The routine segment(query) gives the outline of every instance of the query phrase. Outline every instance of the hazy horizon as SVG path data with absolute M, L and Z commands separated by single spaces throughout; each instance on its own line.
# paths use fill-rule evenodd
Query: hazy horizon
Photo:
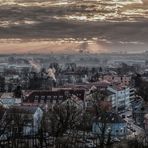
M 94 0 L 90 1 L 84 0 L 19 0 L 0 0 L 0 53 L 70 53 L 106 53 L 115 51 L 130 52 L 142 52 L 147 50 L 148 38 L 148 4 L 147 0 L 109 0 Z

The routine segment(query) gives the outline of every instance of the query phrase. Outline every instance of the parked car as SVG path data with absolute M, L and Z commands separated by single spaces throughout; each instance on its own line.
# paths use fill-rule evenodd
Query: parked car
M 92 143 L 86 143 L 85 146 L 87 148 L 96 148 L 96 145 Z
M 120 142 L 120 138 L 119 140 L 116 136 L 115 138 L 111 139 L 115 142 Z
M 131 118 L 132 116 L 133 115 L 128 115 L 127 118 Z
M 88 139 L 84 140 L 88 143 L 93 143 L 93 140 Z

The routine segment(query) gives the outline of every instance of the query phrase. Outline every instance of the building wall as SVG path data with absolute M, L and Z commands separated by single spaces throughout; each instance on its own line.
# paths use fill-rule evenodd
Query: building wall
M 108 87 L 108 90 L 114 93 L 115 93 L 115 97 L 113 98 L 112 103 L 114 105 L 116 105 L 117 110 L 121 110 L 119 109 L 123 110 L 121 109 L 126 109 L 130 107 L 130 89 L 128 88 L 123 89 L 119 90 L 115 89 L 111 87 Z
M 33 122 L 34 126 L 34 129 L 37 133 L 39 126 L 40 126 L 43 115 L 43 111 L 39 108 L 38 107 L 33 117 L 33 120 L 34 124 Z
M 116 82 L 121 83 L 125 85 L 129 85 L 131 80 L 131 77 L 129 76 L 125 76 L 111 75 L 107 75 L 103 76 L 102 80 L 106 80 L 110 82 Z
M 43 111 L 38 107 L 36 111 L 32 116 L 32 122 L 29 122 L 25 127 L 24 125 L 23 131 L 24 129 L 24 133 L 25 135 L 34 134 L 37 132 L 38 132 L 38 130 L 41 124 L 41 122 L 43 115 Z
M 113 94 L 109 96 L 108 96 L 107 100 L 111 102 L 112 106 L 112 108 L 116 108 L 116 104 L 117 106 L 116 101 L 116 96 L 117 95 Z

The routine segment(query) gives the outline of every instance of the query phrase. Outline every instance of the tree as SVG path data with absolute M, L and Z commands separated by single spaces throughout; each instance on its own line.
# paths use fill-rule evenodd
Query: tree
M 106 96 L 105 95 L 103 91 L 101 91 L 97 90 L 92 93 L 93 105 L 95 116 L 94 121 L 98 122 L 98 120 L 100 124 L 98 124 L 99 132 L 100 133 L 95 133 L 97 137 L 99 140 L 99 146 L 102 148 L 104 148 L 105 144 L 111 145 L 111 136 L 112 128 L 109 126 L 108 121 L 108 111 L 107 113 L 108 109 L 107 110 L 106 106 L 101 106 L 101 101 L 105 99 Z
M 17 86 L 14 91 L 14 97 L 17 98 L 21 98 L 22 96 L 22 90 L 21 86 Z
M 9 120 L 5 120 L 6 116 L 6 112 L 5 108 L 2 107 L 4 106 L 0 106 L 0 137 L 3 136 L 3 135 L 6 131 L 6 129 L 8 126 L 10 122 Z
M 47 148 L 49 147 L 48 143 L 48 139 L 49 135 L 47 135 L 48 131 L 48 126 L 46 120 L 46 116 L 44 113 L 43 115 L 40 127 L 39 126 L 38 135 L 37 133 L 38 137 L 37 135 L 39 143 L 38 147 L 42 147 L 45 146 L 43 147 Z
M 1 143 L 4 139 L 5 140 L 8 142 L 5 144 L 9 144 L 10 140 L 11 142 L 11 146 L 14 147 L 18 147 L 19 144 L 18 139 L 22 139 L 20 138 L 23 137 L 23 131 L 24 125 L 26 118 L 22 116 L 20 115 L 22 114 L 16 113 L 19 111 L 14 108 L 10 109 L 12 110 L 6 109 L 0 122 L 0 137 L 1 137 L 0 141 L 0 145 L 1 147 Z M 7 147 L 9 147 L 8 145 Z
M 142 78 L 140 74 L 136 74 L 136 76 L 133 76 L 132 79 L 134 82 L 134 87 L 138 88 L 139 87 L 140 87 L 142 82 Z
M 120 67 L 117 68 L 117 72 L 120 76 L 121 73 L 121 75 L 126 74 L 130 72 L 134 72 L 135 73 L 136 72 L 136 68 L 135 67 L 137 66 L 130 66 L 125 63 L 122 63 Z
M 48 122 L 50 123 L 49 127 L 51 127 L 49 131 L 51 136 L 54 137 L 55 145 L 56 147 L 59 144 L 61 139 L 63 139 L 64 135 L 64 134 L 68 132 L 68 137 L 67 135 L 66 140 L 64 144 L 65 146 L 66 144 L 66 143 L 72 139 L 72 136 L 77 128 L 80 124 L 81 120 L 82 110 L 77 108 L 77 107 L 74 102 L 70 99 L 68 99 L 64 102 L 59 104 L 57 104 L 50 110 L 47 119 L 48 117 Z
M 127 141 L 127 147 L 130 148 L 147 148 L 147 145 L 144 145 L 143 141 L 139 141 L 136 137 L 134 139 L 130 140 Z

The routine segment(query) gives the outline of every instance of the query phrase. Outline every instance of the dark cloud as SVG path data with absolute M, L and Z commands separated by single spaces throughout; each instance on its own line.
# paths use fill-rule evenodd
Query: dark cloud
M 41 21 L 36 24 L 28 25 L 24 24 L 16 26 L 2 27 L 0 27 L 0 38 L 54 38 L 76 38 L 87 38 L 89 39 L 93 37 L 104 38 L 108 40 L 115 41 L 133 41 L 148 42 L 148 32 L 147 25 L 148 27 L 148 22 L 144 21 L 145 22 L 138 22 L 130 23 L 126 22 L 118 23 L 100 23 L 102 22 L 94 23 L 79 23 L 57 20 L 51 19 L 53 20 L 45 20 Z

